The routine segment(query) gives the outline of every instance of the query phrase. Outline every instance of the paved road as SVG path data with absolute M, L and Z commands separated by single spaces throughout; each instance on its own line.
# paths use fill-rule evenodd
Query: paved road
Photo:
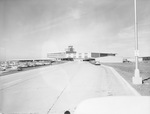
M 20 113 L 25 114 L 63 114 L 64 111 L 67 110 L 73 111 L 80 102 L 86 99 L 95 97 L 116 96 L 123 96 L 134 95 L 131 91 L 118 80 L 109 69 L 105 68 L 102 66 L 96 66 L 86 62 L 71 62 L 58 65 L 27 71 L 0 77 L 0 112 L 4 112 L 6 114 L 16 114 Z

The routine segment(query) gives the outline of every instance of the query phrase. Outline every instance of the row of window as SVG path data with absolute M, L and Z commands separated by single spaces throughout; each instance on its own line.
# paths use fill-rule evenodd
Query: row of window
M 88 58 L 88 53 L 77 53 L 79 54 L 73 53 L 75 54 L 67 54 L 67 57 L 70 58 Z

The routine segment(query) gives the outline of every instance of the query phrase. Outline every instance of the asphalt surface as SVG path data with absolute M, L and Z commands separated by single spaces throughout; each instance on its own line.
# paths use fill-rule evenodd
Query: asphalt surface
M 0 112 L 3 112 L 5 114 L 63 114 L 65 110 L 69 110 L 73 112 L 78 104 L 82 101 L 90 98 L 112 96 L 134 96 L 134 93 L 117 78 L 113 74 L 111 70 L 102 66 L 96 66 L 87 62 L 69 62 L 67 63 L 45 67 L 22 72 L 8 75 L 0 77 Z

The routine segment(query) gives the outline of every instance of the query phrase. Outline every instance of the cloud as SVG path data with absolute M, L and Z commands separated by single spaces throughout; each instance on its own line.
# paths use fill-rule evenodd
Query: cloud
M 121 54 L 122 53 L 122 55 L 127 56 L 128 54 L 128 56 L 132 55 L 132 56 L 134 55 L 130 52 L 134 52 L 132 51 L 135 50 L 135 45 L 134 26 L 130 26 L 130 27 L 125 28 L 120 31 L 117 35 L 117 39 L 118 39 L 113 47 L 114 47 L 114 49 L 116 44 L 116 49 L 119 48 L 121 48 L 119 53 Z M 138 25 L 138 43 L 140 54 L 140 56 L 145 56 L 150 55 L 150 48 L 149 43 L 150 45 L 150 37 L 149 39 L 150 35 L 150 28 L 149 24 L 140 24 L 142 25 Z M 124 55 L 121 51 L 121 49 L 123 49 L 124 47 L 124 53 L 125 53 Z
M 122 39 L 127 39 L 135 37 L 134 36 L 134 26 L 131 26 L 120 30 L 118 34 L 118 37 Z
M 75 19 L 80 19 L 80 18 L 82 14 L 81 10 L 77 9 L 72 9 L 71 13 L 70 11 L 70 16 L 74 18 Z
M 42 53 L 50 52 L 55 51 L 62 51 L 69 45 L 74 45 L 77 50 L 86 51 L 90 51 L 115 52 L 126 55 L 132 55 L 132 50 L 134 50 L 134 14 L 133 1 L 129 0 L 123 0 L 125 1 L 117 0 L 55 0 L 37 0 L 23 1 L 17 0 L 9 1 L 11 0 L 6 0 L 5 8 L 0 6 L 0 14 L 2 17 L 4 12 L 5 20 L 5 31 L 0 36 L 0 42 L 4 47 L 4 45 L 10 49 L 11 55 L 21 56 L 22 55 L 30 55 L 30 53 L 35 52 L 37 56 Z M 149 38 L 150 36 L 150 22 L 149 24 L 150 17 L 150 13 L 149 0 L 138 0 L 138 20 L 139 40 L 140 52 L 147 54 L 150 48 L 149 46 L 150 42 Z M 0 24 L 3 25 L 2 18 L 0 19 Z M 12 50 L 17 50 L 20 45 L 21 47 L 17 52 Z M 0 30 L 4 30 L 1 27 Z M 31 49 L 27 51 L 26 49 Z

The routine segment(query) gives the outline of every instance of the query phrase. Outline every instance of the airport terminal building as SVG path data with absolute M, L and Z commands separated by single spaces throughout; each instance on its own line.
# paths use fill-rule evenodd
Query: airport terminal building
M 79 53 L 81 52 L 76 52 L 73 47 L 74 46 L 68 46 L 67 50 L 64 52 L 53 53 L 49 53 L 48 52 L 47 57 L 53 59 L 62 60 L 70 58 L 74 60 L 82 60 L 92 58 L 96 58 L 110 56 L 116 56 L 116 53 L 105 53 L 91 52 L 85 52 Z

